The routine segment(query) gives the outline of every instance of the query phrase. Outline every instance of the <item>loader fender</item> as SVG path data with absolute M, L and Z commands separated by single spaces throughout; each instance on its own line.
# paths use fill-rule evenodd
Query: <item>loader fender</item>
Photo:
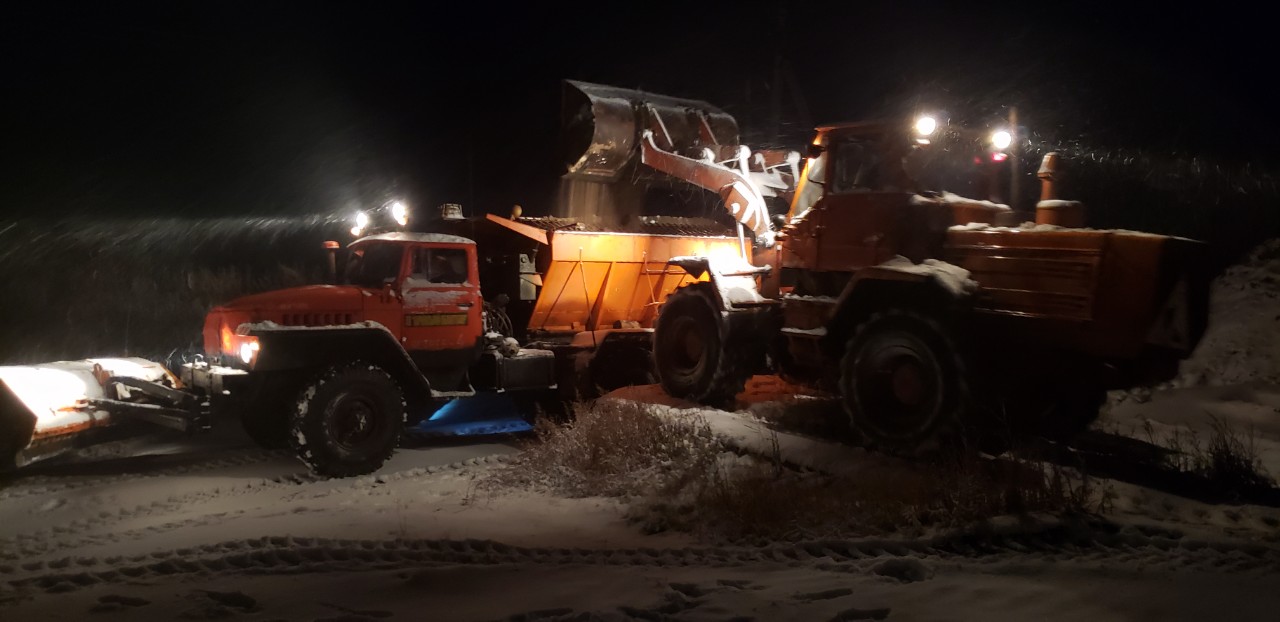
M 728 258 L 715 258 L 703 256 L 680 256 L 670 258 L 667 264 L 678 267 L 698 281 L 706 280 L 712 284 L 712 295 L 714 302 L 723 313 L 728 313 L 738 307 L 753 307 L 768 302 L 760 293 L 756 281 L 756 276 L 772 271 L 770 266 L 756 267 L 736 255 Z
M 892 261 L 859 270 L 850 280 L 837 298 L 826 335 L 821 342 L 824 351 L 837 355 L 843 352 L 846 342 L 852 337 L 858 326 L 876 312 L 889 307 L 913 308 L 922 310 L 936 316 L 958 313 L 967 306 L 977 289 L 977 284 L 968 278 L 968 270 L 933 259 L 916 265 L 902 257 Z
M 310 369 L 321 370 L 355 360 L 365 361 L 386 371 L 402 388 L 410 405 L 424 404 L 431 399 L 430 383 L 409 355 L 389 331 L 379 326 L 362 327 L 304 328 L 254 328 L 248 333 L 258 338 L 260 348 L 253 366 L 253 372 L 273 372 Z

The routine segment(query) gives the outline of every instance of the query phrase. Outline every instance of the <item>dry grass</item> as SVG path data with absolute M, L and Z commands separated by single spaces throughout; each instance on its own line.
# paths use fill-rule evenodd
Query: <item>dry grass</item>
M 1208 438 L 1202 438 L 1196 431 L 1189 428 L 1179 428 L 1163 439 L 1158 438 L 1150 424 L 1144 427 L 1149 442 L 1171 450 L 1166 459 L 1166 466 L 1175 471 L 1193 476 L 1206 482 L 1226 499 L 1245 499 L 1260 491 L 1271 489 L 1276 485 L 1258 457 L 1256 430 L 1240 431 L 1219 417 L 1209 414 L 1211 424 Z
M 627 499 L 631 518 L 647 531 L 683 530 L 713 541 L 780 540 L 918 532 L 931 528 L 960 526 L 991 517 L 1035 513 L 1091 513 L 1105 510 L 1110 497 L 1091 480 L 1051 465 L 963 456 L 935 463 L 906 465 L 901 469 L 855 478 L 843 478 L 787 467 L 780 452 L 761 457 L 736 454 L 714 437 L 705 423 L 696 419 L 679 421 L 653 414 L 644 405 L 603 401 L 590 406 L 578 405 L 576 421 L 562 425 L 540 423 L 537 437 L 518 461 L 496 473 L 490 484 L 525 487 L 536 486 L 569 496 L 613 496 Z
M 766 540 L 856 536 L 905 532 L 915 534 L 934 528 L 958 527 L 997 516 L 1039 513 L 1093 513 L 1103 511 L 1110 499 L 1089 478 L 1075 476 L 1053 466 L 966 457 L 929 465 L 915 465 L 887 476 L 846 478 L 776 469 L 766 464 L 727 473 L 722 471 L 697 497 L 697 511 L 688 513 L 692 520 L 681 527 L 719 540 Z
M 572 422 L 557 424 L 542 418 L 535 427 L 537 441 L 527 446 L 516 465 L 500 474 L 502 483 L 538 485 L 569 496 L 647 496 L 672 487 L 681 488 L 689 478 L 697 479 L 709 472 L 722 448 L 707 426 L 694 422 L 674 422 L 657 417 L 638 405 L 603 400 L 594 404 L 576 404 Z

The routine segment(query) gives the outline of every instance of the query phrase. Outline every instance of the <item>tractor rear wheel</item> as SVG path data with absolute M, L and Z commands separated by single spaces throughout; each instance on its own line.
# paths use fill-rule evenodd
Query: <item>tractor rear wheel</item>
M 841 364 L 840 387 L 845 407 L 853 428 L 869 446 L 902 455 L 924 455 L 936 452 L 955 440 L 960 431 L 961 418 L 966 401 L 963 367 L 956 348 L 943 327 L 935 320 L 908 310 L 895 309 L 874 315 L 862 324 L 848 343 Z
M 330 368 L 308 386 L 300 395 L 293 416 L 289 441 L 301 460 L 317 473 L 333 477 L 346 477 L 366 474 L 377 470 L 394 452 L 399 442 L 405 422 L 405 406 L 402 390 L 392 377 L 380 368 L 366 363 L 357 362 Z
M 655 326 L 654 355 L 660 384 L 669 395 L 715 406 L 731 405 L 751 374 L 749 356 L 730 347 L 729 332 L 708 283 L 695 283 L 681 288 L 669 296 L 662 306 Z

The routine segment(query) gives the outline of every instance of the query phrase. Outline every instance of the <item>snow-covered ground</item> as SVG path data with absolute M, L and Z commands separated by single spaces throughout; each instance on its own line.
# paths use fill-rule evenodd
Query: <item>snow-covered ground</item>
M 157 455 L 90 464 L 50 465 L 25 474 L 0 491 L 0 615 L 5 619 L 78 619 L 85 616 L 139 619 L 354 620 L 646 619 L 715 620 L 993 619 L 1018 620 L 1273 619 L 1280 602 L 1280 511 L 1266 507 L 1210 505 L 1118 481 L 1116 510 L 1107 529 L 1093 529 L 1049 519 L 994 521 L 975 531 L 934 534 L 924 539 L 875 538 L 763 546 L 706 546 L 682 534 L 646 535 L 625 520 L 621 502 L 607 498 L 565 499 L 547 494 L 480 487 L 480 478 L 518 451 L 509 436 L 417 438 L 374 477 L 319 481 L 284 453 L 256 450 L 232 434 L 207 445 L 174 445 Z M 1205 405 L 1252 419 L 1280 390 L 1247 395 L 1176 391 L 1120 405 L 1109 414 L 1112 425 L 1159 416 L 1161 425 L 1199 424 L 1194 412 Z M 717 432 L 770 452 L 771 434 L 750 413 L 787 394 L 787 384 L 762 376 L 743 397 L 749 409 L 736 414 L 694 409 L 648 386 L 623 390 L 615 398 L 651 400 L 670 413 L 701 413 Z M 894 461 L 834 442 L 784 432 L 777 443 L 787 460 L 821 469 L 892 469 Z M 1259 430 L 1268 447 L 1280 446 L 1280 430 L 1274 421 Z
M 1265 504 L 1209 503 L 1151 476 L 1146 460 L 1173 436 L 1193 432 L 1207 439 L 1215 419 L 1251 436 L 1260 462 L 1273 476 L 1280 475 L 1280 390 L 1275 269 L 1280 247 L 1270 247 L 1217 282 L 1214 327 L 1179 383 L 1151 394 L 1117 395 L 1093 433 L 1059 457 L 1081 459 L 1113 494 L 1112 509 L 1099 523 L 1046 517 L 995 519 L 969 529 L 910 537 L 874 537 L 755 546 L 709 545 L 679 533 L 646 534 L 626 519 L 621 501 L 480 486 L 483 477 L 518 453 L 517 423 L 501 403 L 482 403 L 482 414 L 434 422 L 436 435 L 415 436 L 377 475 L 344 480 L 318 480 L 286 453 L 256 450 L 234 431 L 210 439 L 125 445 L 97 450 L 112 460 L 40 465 L 0 485 L 0 619 L 483 620 L 1031 620 L 1274 620 L 1280 610 L 1280 509 Z M 747 388 L 740 413 L 711 411 L 667 397 L 654 387 L 627 388 L 610 397 L 650 403 L 669 416 L 698 415 L 745 450 L 765 454 L 777 451 L 788 464 L 864 476 L 898 468 L 896 461 L 841 443 L 842 439 L 768 429 L 756 415 L 806 402 L 778 378 L 757 377 Z

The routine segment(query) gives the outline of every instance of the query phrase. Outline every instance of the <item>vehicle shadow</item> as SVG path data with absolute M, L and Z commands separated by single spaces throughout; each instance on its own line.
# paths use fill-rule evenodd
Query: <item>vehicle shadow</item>
M 1096 430 L 1092 430 L 1077 437 L 1069 445 L 1033 438 L 1013 452 L 1018 457 L 1045 461 L 1076 469 L 1093 477 L 1108 478 L 1207 503 L 1218 504 L 1251 504 L 1280 508 L 1280 489 L 1274 485 L 1229 480 L 1209 474 L 1176 468 L 1176 451 L 1143 440 Z

